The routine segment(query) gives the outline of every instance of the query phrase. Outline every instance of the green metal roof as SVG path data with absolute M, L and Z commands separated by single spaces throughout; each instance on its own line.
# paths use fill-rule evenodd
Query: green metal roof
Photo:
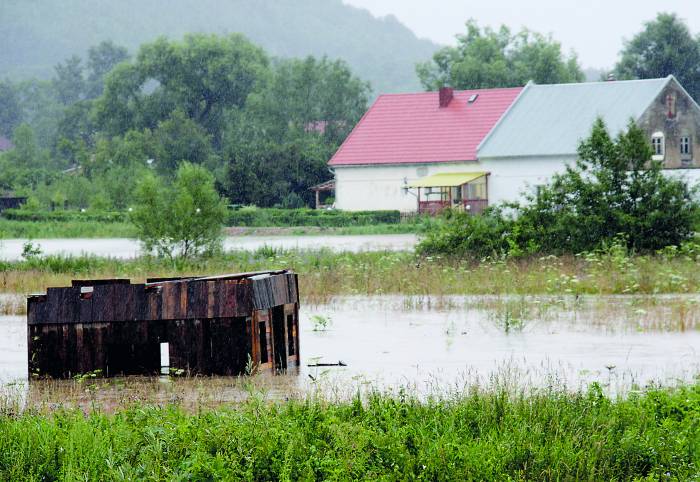
M 453 187 L 460 186 L 487 175 L 487 172 L 454 172 L 452 173 L 440 173 L 425 177 L 409 183 L 408 187 L 414 188 L 423 187 Z
M 624 130 L 631 119 L 637 121 L 672 79 L 670 75 L 666 78 L 641 80 L 545 85 L 528 84 L 514 103 L 479 146 L 478 158 L 572 155 L 576 154 L 579 143 L 589 135 L 596 117 L 602 117 L 613 136 Z

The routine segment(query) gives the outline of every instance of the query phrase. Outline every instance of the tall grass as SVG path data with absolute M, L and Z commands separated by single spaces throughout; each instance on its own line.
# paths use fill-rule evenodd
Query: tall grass
M 132 238 L 136 236 L 136 229 L 128 222 L 107 222 L 80 220 L 52 221 L 44 221 L 40 222 L 0 219 L 0 239 L 27 238 L 33 239 L 44 238 Z
M 409 253 L 384 252 L 336 253 L 326 250 L 305 251 L 264 248 L 255 252 L 237 251 L 207 259 L 172 263 L 150 257 L 126 261 L 93 257 L 65 257 L 51 256 L 16 262 L 0 262 L 0 292 L 36 292 L 48 286 L 61 286 L 76 278 L 128 277 L 140 282 L 147 277 L 209 274 L 270 269 L 290 268 L 300 273 L 301 293 L 307 300 L 325 301 L 336 295 L 366 295 L 389 294 L 423 295 L 510 294 L 550 294 L 554 295 L 691 293 L 700 291 L 700 261 L 695 255 L 664 254 L 645 256 L 631 256 L 621 253 L 595 253 L 582 256 L 569 256 L 490 261 L 475 263 L 436 258 L 421 258 Z
M 621 399 L 608 399 L 595 384 L 588 392 L 572 394 L 554 389 L 540 393 L 513 393 L 505 390 L 473 391 L 455 397 L 421 400 L 401 391 L 398 395 L 372 394 L 366 399 L 333 402 L 316 398 L 278 402 L 268 402 L 261 396 L 253 396 L 239 405 L 189 412 L 176 405 L 152 406 L 137 403 L 110 415 L 96 410 L 87 415 L 78 410 L 59 409 L 51 413 L 30 412 L 0 415 L 0 479 L 14 480 L 417 480 L 696 480 L 700 469 L 700 385 L 668 391 L 659 389 Z

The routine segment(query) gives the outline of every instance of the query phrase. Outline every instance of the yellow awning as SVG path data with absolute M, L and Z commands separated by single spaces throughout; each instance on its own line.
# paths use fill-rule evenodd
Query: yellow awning
M 452 173 L 439 173 L 419 179 L 408 184 L 408 187 L 414 188 L 423 187 L 454 187 L 463 185 L 489 174 L 486 172 L 454 172 Z

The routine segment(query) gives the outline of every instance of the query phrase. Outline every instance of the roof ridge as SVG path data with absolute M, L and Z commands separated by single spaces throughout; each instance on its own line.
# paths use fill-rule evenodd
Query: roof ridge
M 547 84 L 538 84 L 533 82 L 532 86 L 539 87 L 569 86 L 580 86 L 603 85 L 614 85 L 634 83 L 646 83 L 667 81 L 670 76 L 665 77 L 640 79 L 630 79 L 609 81 L 609 80 L 586 82 L 559 83 Z

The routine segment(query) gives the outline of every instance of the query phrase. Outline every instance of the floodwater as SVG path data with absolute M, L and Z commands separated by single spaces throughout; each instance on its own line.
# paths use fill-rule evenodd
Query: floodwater
M 315 249 L 326 248 L 335 251 L 392 251 L 411 250 L 418 240 L 415 234 L 396 234 L 394 235 L 348 235 L 254 236 L 226 237 L 224 241 L 224 250 L 246 250 L 253 251 L 263 247 L 269 247 L 277 249 Z M 39 245 L 45 255 L 66 255 L 77 256 L 82 254 L 125 259 L 137 257 L 140 252 L 140 246 L 137 240 L 122 238 L 100 238 L 96 239 L 39 239 L 31 240 L 35 245 Z M 8 239 L 0 241 L 0 260 L 17 260 L 21 258 L 23 246 L 29 239 Z
M 517 387 L 545 387 L 554 385 L 575 391 L 597 381 L 611 393 L 621 393 L 650 384 L 671 385 L 697 380 L 700 375 L 700 306 L 698 296 L 620 297 L 586 297 L 581 299 L 481 297 L 418 298 L 397 296 L 341 297 L 328 304 L 302 307 L 299 333 L 303 365 L 297 373 L 271 377 L 270 386 L 280 398 L 292 391 L 304 392 L 324 382 L 351 391 L 351 387 L 366 386 L 387 390 L 405 387 L 420 393 L 445 393 L 476 385 L 489 386 L 496 380 Z M 0 385 L 27 379 L 25 316 L 0 316 Z M 240 390 L 234 389 L 235 379 L 206 379 L 200 379 L 199 389 L 211 380 L 223 402 L 240 398 Z M 318 363 L 342 363 L 347 366 L 315 368 L 306 365 Z

